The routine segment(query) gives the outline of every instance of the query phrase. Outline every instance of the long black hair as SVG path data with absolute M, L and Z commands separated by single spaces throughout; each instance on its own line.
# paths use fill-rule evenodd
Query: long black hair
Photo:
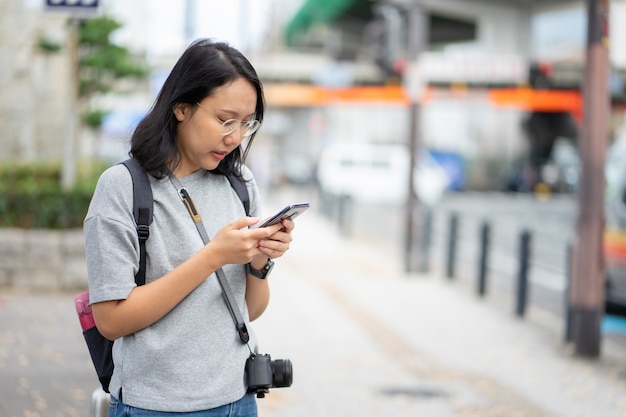
M 184 52 L 171 71 L 148 114 L 140 121 L 132 136 L 130 154 L 137 159 L 146 171 L 158 178 L 162 178 L 181 163 L 181 151 L 176 138 L 176 130 L 178 123 L 173 111 L 174 106 L 179 103 L 185 103 L 195 106 L 205 98 L 211 95 L 215 89 L 239 78 L 247 79 L 257 92 L 257 100 L 254 118 L 262 122 L 264 111 L 264 98 L 261 83 L 252 65 L 239 51 L 225 43 L 213 41 L 209 39 L 200 39 L 193 42 Z M 241 145 L 227 155 L 213 172 L 223 175 L 234 174 L 241 178 L 241 165 L 256 133 L 250 137 L 245 153 L 241 152 Z

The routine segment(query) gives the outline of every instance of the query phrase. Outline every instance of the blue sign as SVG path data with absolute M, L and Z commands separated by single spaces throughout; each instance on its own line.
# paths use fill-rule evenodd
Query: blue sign
M 464 187 L 466 178 L 465 171 L 465 165 L 462 157 L 459 153 L 432 150 L 428 149 L 430 154 L 446 171 L 449 177 L 450 182 L 449 189 L 454 190 L 460 190 Z

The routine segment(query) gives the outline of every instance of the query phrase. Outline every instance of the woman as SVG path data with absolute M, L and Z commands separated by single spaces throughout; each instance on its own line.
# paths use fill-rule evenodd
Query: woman
M 132 182 L 129 172 L 121 165 L 110 167 L 100 178 L 84 223 L 90 294 L 96 326 L 104 336 L 115 341 L 113 352 L 115 370 L 110 384 L 111 400 L 110 416 L 125 414 L 130 406 L 140 415 L 158 415 L 162 412 L 193 412 L 205 416 L 224 415 L 257 416 L 255 395 L 245 392 L 244 367 L 251 350 L 256 350 L 256 336 L 251 332 L 248 346 L 241 342 L 224 300 L 215 272 L 222 267 L 245 321 L 253 321 L 263 313 L 269 301 L 269 287 L 264 275 L 271 269 L 272 259 L 281 256 L 288 250 L 294 225 L 289 219 L 272 227 L 247 229 L 259 220 L 259 193 L 251 173 L 242 162 L 263 118 L 264 104 L 261 84 L 252 66 L 240 52 L 225 44 L 201 39 L 192 44 L 178 60 L 150 111 L 138 125 L 132 137 L 130 154 L 149 172 L 154 199 L 154 217 L 147 243 L 146 285 L 136 287 L 134 279 L 139 263 L 138 238 L 132 212 L 133 203 Z M 195 203 L 211 240 L 205 246 L 174 184 L 177 180 L 185 187 Z M 246 216 L 243 206 L 226 177 L 230 172 L 244 180 L 250 196 L 250 217 Z M 240 148 L 243 140 L 249 142 L 245 152 Z

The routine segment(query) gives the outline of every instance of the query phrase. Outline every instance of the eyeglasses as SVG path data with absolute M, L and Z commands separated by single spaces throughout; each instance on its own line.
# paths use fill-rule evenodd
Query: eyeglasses
M 235 119 L 228 119 L 230 120 L 223 121 L 220 127 L 219 131 L 221 135 L 226 136 L 232 134 L 239 127 L 241 131 L 243 138 L 248 138 L 251 136 L 260 128 L 261 124 L 257 119 L 251 119 L 246 121 L 242 121 Z M 203 108 L 199 103 L 195 103 L 202 109 L 208 111 L 208 110 Z

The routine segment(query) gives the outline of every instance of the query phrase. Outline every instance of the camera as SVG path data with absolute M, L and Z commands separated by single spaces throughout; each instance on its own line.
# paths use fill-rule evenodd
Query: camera
M 245 369 L 246 382 L 248 387 L 248 392 L 256 394 L 258 398 L 264 398 L 265 394 L 269 392 L 269 388 L 275 388 L 288 387 L 292 385 L 293 379 L 292 362 L 288 359 L 284 359 L 272 360 L 269 354 L 251 354 L 246 362 Z

